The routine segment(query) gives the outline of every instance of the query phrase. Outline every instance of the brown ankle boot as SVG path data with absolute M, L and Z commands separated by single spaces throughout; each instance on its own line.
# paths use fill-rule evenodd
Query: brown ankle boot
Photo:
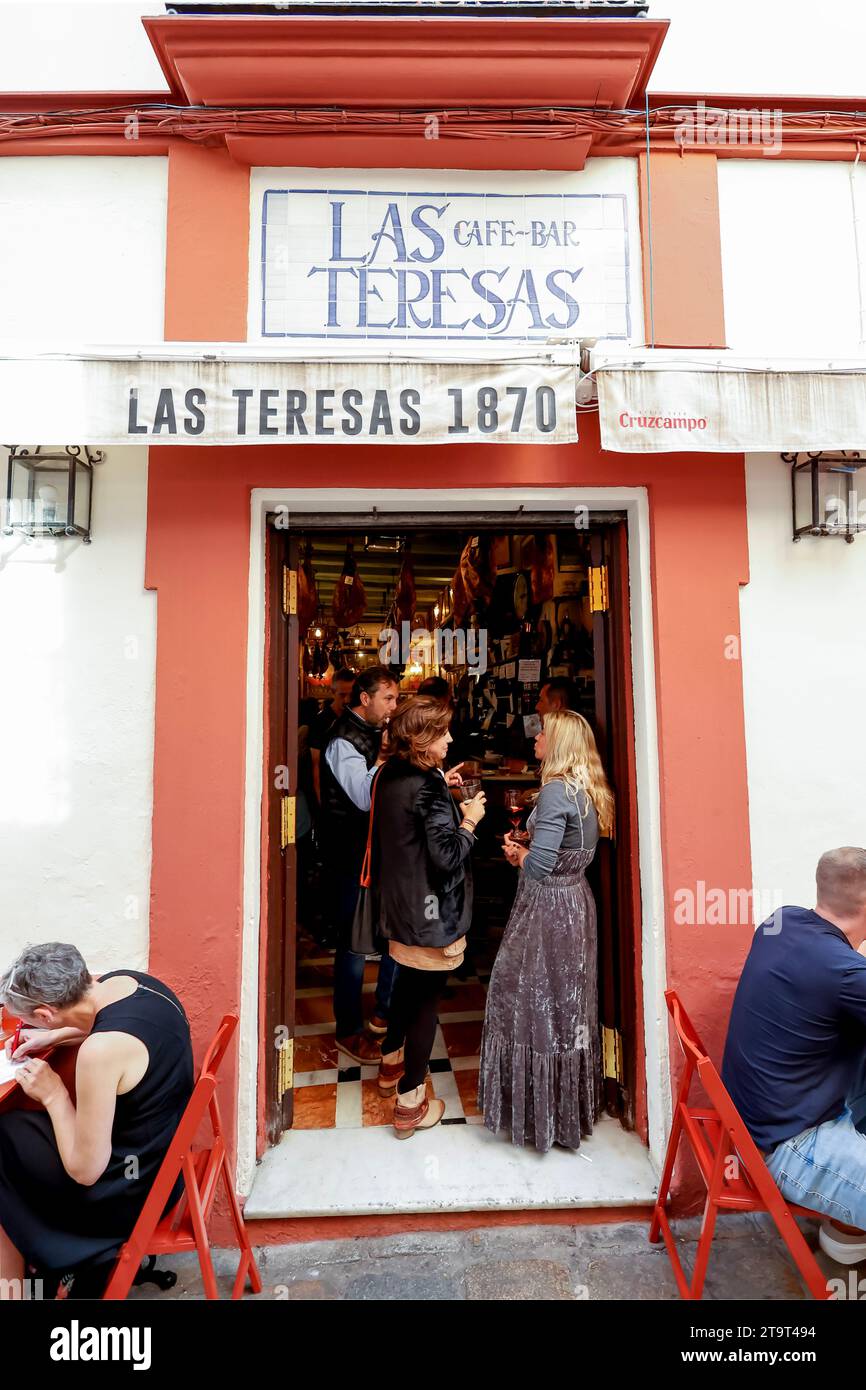
M 406 1139 L 419 1130 L 429 1129 L 437 1125 L 442 1119 L 445 1109 L 445 1102 L 435 1098 L 431 1100 L 426 1095 L 426 1080 L 422 1085 L 402 1095 L 398 1092 L 395 1105 L 393 1121 L 397 1139 Z
M 350 1058 L 356 1063 L 362 1065 L 378 1064 L 381 1060 L 381 1049 L 380 1044 L 365 1033 L 361 1032 L 346 1038 L 337 1038 L 336 1043 L 338 1050 Z
M 384 1097 L 390 1097 L 394 1095 L 399 1081 L 404 1073 L 404 1059 L 403 1048 L 394 1053 L 383 1055 L 379 1068 L 378 1083 L 378 1093 Z M 391 1058 L 390 1062 L 386 1060 L 386 1056 Z

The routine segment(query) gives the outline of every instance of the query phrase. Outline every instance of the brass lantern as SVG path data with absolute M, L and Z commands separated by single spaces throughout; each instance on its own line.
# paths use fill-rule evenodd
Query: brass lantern
M 19 533 L 29 537 L 78 537 L 88 544 L 91 539 L 93 467 L 104 460 L 104 450 L 91 451 L 87 446 L 66 446 L 62 452 L 43 452 L 41 446 L 30 449 L 9 445 L 4 533 L 8 535 Z

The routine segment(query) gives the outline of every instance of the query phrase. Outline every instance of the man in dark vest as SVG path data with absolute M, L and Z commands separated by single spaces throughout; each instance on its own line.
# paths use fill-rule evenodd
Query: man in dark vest
M 350 933 L 359 891 L 359 880 L 367 843 L 372 779 L 381 760 L 382 731 L 397 705 L 398 684 L 391 670 L 380 665 L 367 667 L 356 679 L 349 705 L 330 729 L 321 765 L 321 828 L 323 857 L 331 895 L 332 916 L 338 935 L 334 980 L 334 1006 L 337 1044 L 341 1051 L 360 1064 L 376 1064 L 381 1056 L 380 1038 L 387 1032 L 387 1016 L 396 967 L 388 954 L 384 954 L 379 967 L 375 1011 L 365 1033 L 362 1009 L 365 958 L 350 951 Z

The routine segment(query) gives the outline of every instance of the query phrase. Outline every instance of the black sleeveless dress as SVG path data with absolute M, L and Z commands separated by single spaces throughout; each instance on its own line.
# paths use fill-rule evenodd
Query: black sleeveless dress
M 101 976 L 102 982 L 119 975 L 134 978 L 140 987 L 131 995 L 97 1011 L 91 1032 L 125 1032 L 143 1041 L 150 1057 L 144 1076 L 127 1094 L 117 1096 L 109 1164 L 93 1186 L 80 1185 L 65 1172 L 55 1140 L 51 1120 L 45 1111 L 12 1110 L 0 1115 L 0 1225 L 28 1263 L 42 1270 L 69 1271 L 82 1264 L 103 1261 L 117 1252 L 132 1230 L 194 1087 L 189 1023 L 177 996 L 158 979 L 134 970 L 116 970 Z M 182 1188 L 179 1179 L 169 1203 L 176 1201 Z

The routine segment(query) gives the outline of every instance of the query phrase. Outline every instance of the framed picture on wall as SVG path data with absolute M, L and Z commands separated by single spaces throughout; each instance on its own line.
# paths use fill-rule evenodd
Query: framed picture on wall
M 557 569 L 563 573 L 573 573 L 585 571 L 588 561 L 588 550 L 587 541 L 576 528 L 572 531 L 563 530 L 555 534 Z
M 491 546 L 492 561 L 496 572 L 499 573 L 510 570 L 514 567 L 512 555 L 512 537 L 508 534 L 497 534 L 492 537 Z
M 572 595 L 578 593 L 586 578 L 586 572 L 589 561 L 588 542 L 584 535 L 576 530 L 558 532 L 554 538 L 556 553 L 556 566 L 554 582 L 554 596 Z

